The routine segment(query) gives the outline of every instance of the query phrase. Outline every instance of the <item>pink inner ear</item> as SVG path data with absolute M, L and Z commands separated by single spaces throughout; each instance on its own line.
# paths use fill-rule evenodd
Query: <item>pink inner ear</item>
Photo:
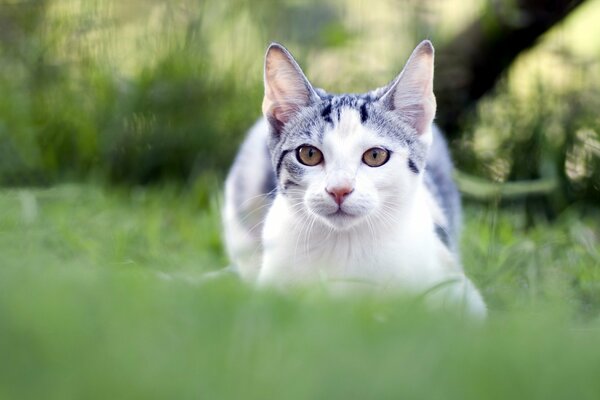
M 301 82 L 277 81 L 272 89 L 270 98 L 271 104 L 271 111 L 274 118 L 283 123 L 287 122 L 304 106 L 308 105 L 309 101 L 306 86 Z
M 276 121 L 280 124 L 285 124 L 299 112 L 302 107 L 306 106 L 310 103 L 311 99 L 312 90 L 308 82 L 289 54 L 279 48 L 273 48 L 267 55 L 265 66 L 265 96 L 263 102 L 263 112 L 268 119 L 272 121 Z
M 400 117 L 416 129 L 419 134 L 426 133 L 434 118 L 436 106 L 435 98 L 432 90 L 433 84 L 433 48 L 430 42 L 424 41 L 414 50 L 405 67 L 390 90 L 384 97 L 389 101 L 388 105 L 392 110 L 396 110 Z
M 290 108 L 285 107 L 287 106 L 282 106 L 274 105 L 271 110 L 272 116 L 278 121 L 284 124 L 288 122 L 294 114 L 293 110 Z
M 424 98 L 422 102 L 417 104 L 404 105 L 400 111 L 402 116 L 408 123 L 416 129 L 418 134 L 422 134 L 426 132 L 433 120 L 435 112 L 435 99 Z

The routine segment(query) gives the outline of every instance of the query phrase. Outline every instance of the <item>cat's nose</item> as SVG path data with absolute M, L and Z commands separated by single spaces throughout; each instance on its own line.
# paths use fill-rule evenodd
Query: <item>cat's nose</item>
M 326 188 L 326 192 L 333 197 L 337 204 L 341 205 L 348 195 L 352 193 L 354 189 L 352 187 L 348 186 L 337 186 L 339 187 Z

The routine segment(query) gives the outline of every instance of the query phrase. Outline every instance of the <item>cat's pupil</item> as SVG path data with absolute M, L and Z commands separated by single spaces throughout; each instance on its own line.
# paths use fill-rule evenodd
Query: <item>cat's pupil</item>
M 314 150 L 311 148 L 309 148 L 309 150 L 308 157 L 311 158 L 314 156 Z
M 375 159 L 377 158 L 378 154 L 378 153 L 375 149 L 372 153 L 372 158 Z

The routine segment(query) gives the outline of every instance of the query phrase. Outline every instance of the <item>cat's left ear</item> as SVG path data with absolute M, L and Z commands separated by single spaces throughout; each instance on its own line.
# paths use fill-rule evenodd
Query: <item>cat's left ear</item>
M 436 110 L 436 102 L 433 90 L 434 49 L 430 41 L 424 40 L 416 47 L 402 71 L 381 99 L 389 110 L 397 111 L 401 118 L 416 130 L 419 135 L 429 134 Z
M 263 113 L 276 132 L 280 133 L 282 127 L 305 107 L 318 100 L 318 96 L 291 54 L 281 44 L 273 43 L 268 49 L 265 57 L 264 76 L 265 92 L 262 107 Z

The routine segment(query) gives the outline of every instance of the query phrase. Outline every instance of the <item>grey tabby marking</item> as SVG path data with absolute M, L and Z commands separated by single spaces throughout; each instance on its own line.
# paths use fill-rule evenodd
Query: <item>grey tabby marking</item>
M 416 165 L 413 160 L 409 158 L 408 161 L 408 166 L 411 171 L 416 174 L 419 174 L 419 169 Z
M 452 177 L 453 170 L 453 166 L 446 141 L 438 127 L 434 123 L 433 128 L 433 142 L 430 148 L 424 173 L 424 182 L 430 192 L 442 210 L 446 218 L 447 222 L 445 226 L 441 226 L 445 231 L 444 235 L 447 237 L 447 246 L 458 255 L 458 240 L 460 232 L 460 223 L 462 211 L 461 206 L 460 195 Z M 440 234 L 436 229 L 436 232 L 441 239 Z

